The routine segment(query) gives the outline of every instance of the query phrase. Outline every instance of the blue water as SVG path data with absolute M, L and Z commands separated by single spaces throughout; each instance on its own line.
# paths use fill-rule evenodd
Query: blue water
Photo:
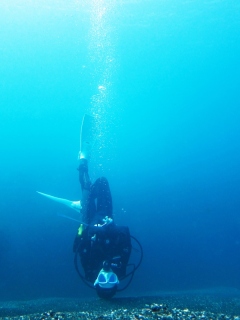
M 30 299 L 46 297 L 78 297 L 95 296 L 94 292 L 84 286 L 74 269 L 72 247 L 78 224 L 58 216 L 63 214 L 78 218 L 73 212 L 38 195 L 38 191 L 77 201 L 81 195 L 76 168 L 81 120 L 85 113 L 97 115 L 99 120 L 98 138 L 90 166 L 92 180 L 101 175 L 107 176 L 111 185 L 116 223 L 129 226 L 131 233 L 139 239 L 144 249 L 144 260 L 129 288 L 125 291 L 125 295 L 144 294 L 151 292 L 191 290 L 223 287 L 240 289 L 240 151 L 239 147 L 240 135 L 240 6 L 237 0 L 194 1 L 174 0 L 120 0 L 63 1 L 59 0 L 12 0 L 0 2 L 0 146 L 1 150 L 0 185 L 0 299 Z

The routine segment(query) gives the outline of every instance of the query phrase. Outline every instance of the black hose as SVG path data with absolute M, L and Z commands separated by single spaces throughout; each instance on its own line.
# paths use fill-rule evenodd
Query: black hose
M 133 278 L 135 271 L 138 269 L 142 262 L 143 256 L 143 249 L 140 243 L 135 237 L 131 236 L 130 237 L 136 241 L 139 246 L 141 255 L 140 254 L 140 259 L 136 267 L 135 264 L 130 264 L 127 266 L 133 266 L 133 270 L 126 275 L 122 278 L 119 280 L 122 280 L 130 276 L 130 278 L 127 284 L 122 288 L 117 290 L 117 292 L 120 292 L 125 290 L 130 284 Z
M 84 283 L 84 284 L 93 289 L 95 289 L 93 285 L 89 284 L 87 280 L 85 278 L 80 272 L 79 270 L 77 261 L 78 257 L 78 250 L 76 250 L 74 258 L 74 265 L 77 272 L 79 276 Z

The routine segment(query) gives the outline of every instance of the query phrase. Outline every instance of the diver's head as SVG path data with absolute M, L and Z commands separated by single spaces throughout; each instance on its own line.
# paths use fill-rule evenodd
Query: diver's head
M 117 288 L 119 281 L 117 276 L 111 269 L 107 271 L 106 271 L 103 269 L 101 269 L 95 282 L 94 281 L 94 286 L 96 289 L 97 293 L 99 297 L 104 299 L 108 299 L 112 298 L 115 294 L 117 290 Z

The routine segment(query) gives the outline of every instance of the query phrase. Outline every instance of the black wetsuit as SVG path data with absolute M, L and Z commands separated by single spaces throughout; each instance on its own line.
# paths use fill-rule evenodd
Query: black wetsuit
M 107 217 L 112 219 L 112 197 L 107 179 L 103 177 L 97 179 L 95 183 L 91 184 L 88 172 L 87 161 L 82 158 L 79 168 L 79 179 L 82 189 L 82 212 L 83 222 L 88 226 L 84 226 L 84 230 L 76 236 L 74 243 L 74 252 L 78 252 L 81 259 L 81 263 L 85 273 L 85 279 L 93 283 L 96 279 L 99 272 L 102 268 L 105 261 L 117 275 L 120 281 L 126 274 L 126 268 L 131 252 L 131 240 L 128 227 L 121 227 L 116 225 L 112 222 L 109 224 L 104 225 L 103 218 Z

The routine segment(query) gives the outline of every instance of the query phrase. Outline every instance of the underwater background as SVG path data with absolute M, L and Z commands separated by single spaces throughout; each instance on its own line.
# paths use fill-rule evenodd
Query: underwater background
M 37 191 L 72 200 L 79 200 L 81 195 L 77 172 L 81 122 L 85 113 L 98 116 L 98 139 L 92 155 L 90 173 L 93 180 L 102 175 L 109 179 L 113 197 L 114 217 L 117 224 L 129 226 L 131 233 L 141 242 L 144 252 L 144 259 L 131 284 L 122 294 L 131 295 L 157 294 L 161 292 L 193 290 L 240 290 L 240 97 L 240 3 L 235 0 L 118 0 L 49 0 L 11 0 L 0 2 L 0 146 L 1 150 L 0 181 L 0 300 L 54 297 L 90 297 L 96 294 L 81 282 L 74 268 L 72 247 L 78 226 L 77 222 L 62 218 L 60 213 L 80 220 L 78 214 L 39 195 Z

